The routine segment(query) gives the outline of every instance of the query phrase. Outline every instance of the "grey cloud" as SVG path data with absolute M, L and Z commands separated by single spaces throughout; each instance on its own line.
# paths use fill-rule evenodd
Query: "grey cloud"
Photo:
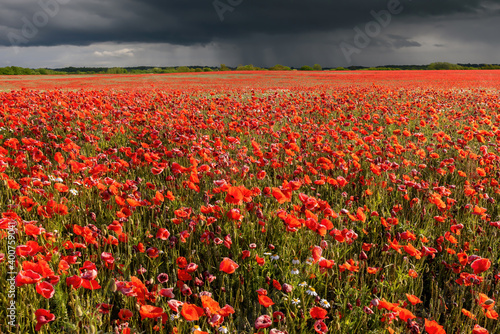
M 164 49 L 164 54 L 178 46 L 186 65 L 204 61 L 213 63 L 217 56 L 223 62 L 233 65 L 253 63 L 258 66 L 269 66 L 279 63 L 295 66 L 318 63 L 328 66 L 346 65 L 338 47 L 341 41 L 352 43 L 355 27 L 362 27 L 374 19 L 370 12 L 386 9 L 389 2 L 398 0 L 361 0 L 345 1 L 323 0 L 244 0 L 231 11 L 225 11 L 222 22 L 213 5 L 214 0 L 3 0 L 0 15 L 0 47 L 12 47 L 12 36 L 21 37 L 17 53 L 24 54 L 34 47 L 51 47 L 59 51 L 70 45 L 70 50 L 85 49 L 92 65 L 115 61 L 116 65 L 143 65 L 147 62 L 159 65 L 173 65 L 172 60 L 156 51 L 148 56 L 148 44 Z M 476 49 L 467 45 L 478 44 L 489 50 L 489 62 L 500 62 L 498 58 L 500 45 L 496 32 L 500 27 L 500 0 L 400 0 L 403 12 L 392 16 L 390 24 L 371 40 L 369 46 L 353 56 L 354 64 L 368 64 L 408 63 L 408 59 L 427 59 L 430 50 L 435 50 L 435 57 L 465 55 L 469 59 Z M 49 17 L 46 24 L 37 28 L 37 32 L 24 40 L 22 28 L 27 21 L 33 23 L 34 15 L 43 11 L 40 3 L 53 4 L 60 1 L 56 15 Z M 16 59 L 3 50 L 0 55 L 12 63 Z M 219 0 L 225 4 L 229 0 Z
M 391 34 L 388 34 L 388 36 L 391 40 L 391 44 L 397 49 L 407 47 L 419 47 L 423 45 L 416 41 L 415 41 L 403 36 Z
M 391 0 L 381 1 L 364 0 L 360 1 L 302 0 L 275 0 L 271 1 L 255 0 L 244 0 L 232 10 L 224 13 L 224 21 L 221 22 L 211 0 L 172 0 L 168 1 L 148 0 L 73 0 L 66 4 L 60 4 L 58 12 L 45 26 L 40 28 L 38 34 L 21 45 L 23 46 L 74 45 L 87 45 L 98 42 L 138 42 L 167 43 L 183 45 L 202 44 L 217 40 L 238 41 L 255 34 L 273 35 L 333 31 L 337 29 L 347 29 L 371 20 L 370 11 L 378 11 L 384 9 Z M 402 18 L 412 16 L 425 17 L 446 16 L 458 13 L 462 14 L 479 15 L 493 5 L 500 5 L 500 0 L 491 1 L 471 0 L 442 0 L 438 2 L 427 0 L 415 1 L 401 0 L 402 12 L 398 17 Z M 23 17 L 33 22 L 33 15 L 42 10 L 40 3 L 56 3 L 57 0 L 5 0 L 0 16 L 0 20 L 4 25 L 0 30 L 0 45 L 7 46 L 11 44 L 7 37 L 8 32 L 22 34 Z

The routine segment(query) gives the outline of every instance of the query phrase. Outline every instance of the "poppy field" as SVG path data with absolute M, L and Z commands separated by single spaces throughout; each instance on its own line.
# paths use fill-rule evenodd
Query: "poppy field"
M 500 76 L 497 71 L 390 72 L 234 73 L 179 75 L 107 76 L 3 80 L 0 100 L 0 333 L 7 333 L 341 333 L 482 334 L 499 332 L 497 306 L 500 276 Z

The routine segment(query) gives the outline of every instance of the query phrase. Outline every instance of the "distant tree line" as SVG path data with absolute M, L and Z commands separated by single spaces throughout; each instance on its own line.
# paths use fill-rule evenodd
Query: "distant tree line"
M 0 75 L 49 75 L 72 74 L 151 74 L 174 73 L 202 72 L 225 71 L 321 71 L 325 70 L 336 71 L 352 71 L 363 70 L 367 71 L 374 70 L 383 71 L 390 70 L 464 70 L 481 69 L 485 70 L 500 69 L 500 64 L 456 64 L 445 62 L 437 62 L 427 65 L 389 65 L 373 67 L 356 66 L 331 68 L 323 68 L 318 63 L 312 66 L 306 65 L 299 68 L 290 67 L 278 64 L 268 68 L 258 67 L 251 64 L 247 65 L 240 65 L 236 67 L 229 67 L 222 63 L 219 67 L 186 66 L 172 67 L 150 67 L 146 66 L 134 67 L 114 67 L 110 68 L 96 67 L 69 67 L 52 69 L 44 68 L 33 69 L 14 66 L 0 68 Z

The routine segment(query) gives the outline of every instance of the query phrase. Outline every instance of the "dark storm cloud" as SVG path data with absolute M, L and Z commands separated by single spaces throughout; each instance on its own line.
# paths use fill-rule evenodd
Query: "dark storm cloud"
M 387 7 L 388 0 L 335 1 L 331 0 L 241 0 L 219 0 L 219 4 L 226 4 L 230 10 L 216 12 L 213 0 L 105 0 L 3 0 L 0 12 L 0 45 L 7 46 L 15 44 L 23 46 L 87 45 L 104 42 L 125 43 L 135 42 L 148 43 L 167 43 L 181 45 L 205 44 L 214 41 L 244 44 L 247 37 L 258 35 L 264 36 L 308 34 L 334 31 L 341 29 L 351 29 L 355 26 L 371 20 L 370 11 L 378 11 Z M 402 20 L 406 17 L 447 17 L 455 14 L 480 15 L 491 15 L 492 10 L 498 11 L 499 0 L 492 1 L 472 0 L 400 0 L 404 10 L 397 18 Z M 393 41 L 394 47 L 417 46 L 414 41 Z M 232 2 L 235 6 L 228 5 Z
M 389 34 L 387 36 L 391 39 L 390 43 L 393 44 L 391 45 L 397 49 L 407 47 L 419 47 L 423 45 L 418 42 L 405 37 L 399 35 Z

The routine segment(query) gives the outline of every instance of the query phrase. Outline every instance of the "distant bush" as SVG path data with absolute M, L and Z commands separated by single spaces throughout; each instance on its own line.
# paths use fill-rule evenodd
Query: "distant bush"
M 251 64 L 247 65 L 240 65 L 235 69 L 238 71 L 256 71 L 263 70 L 262 68 L 256 67 Z
M 434 62 L 436 63 L 431 63 L 428 67 L 429 70 L 459 70 L 463 69 L 463 67 L 459 65 L 446 62 Z
M 274 66 L 269 68 L 270 71 L 290 71 L 291 69 L 290 67 L 278 64 L 274 65 Z
M 194 69 L 192 69 L 186 66 L 181 66 L 176 68 L 176 72 L 180 73 L 187 72 L 194 72 Z
M 125 68 L 115 67 L 111 68 L 108 68 L 106 72 L 108 74 L 127 74 L 128 72 Z

